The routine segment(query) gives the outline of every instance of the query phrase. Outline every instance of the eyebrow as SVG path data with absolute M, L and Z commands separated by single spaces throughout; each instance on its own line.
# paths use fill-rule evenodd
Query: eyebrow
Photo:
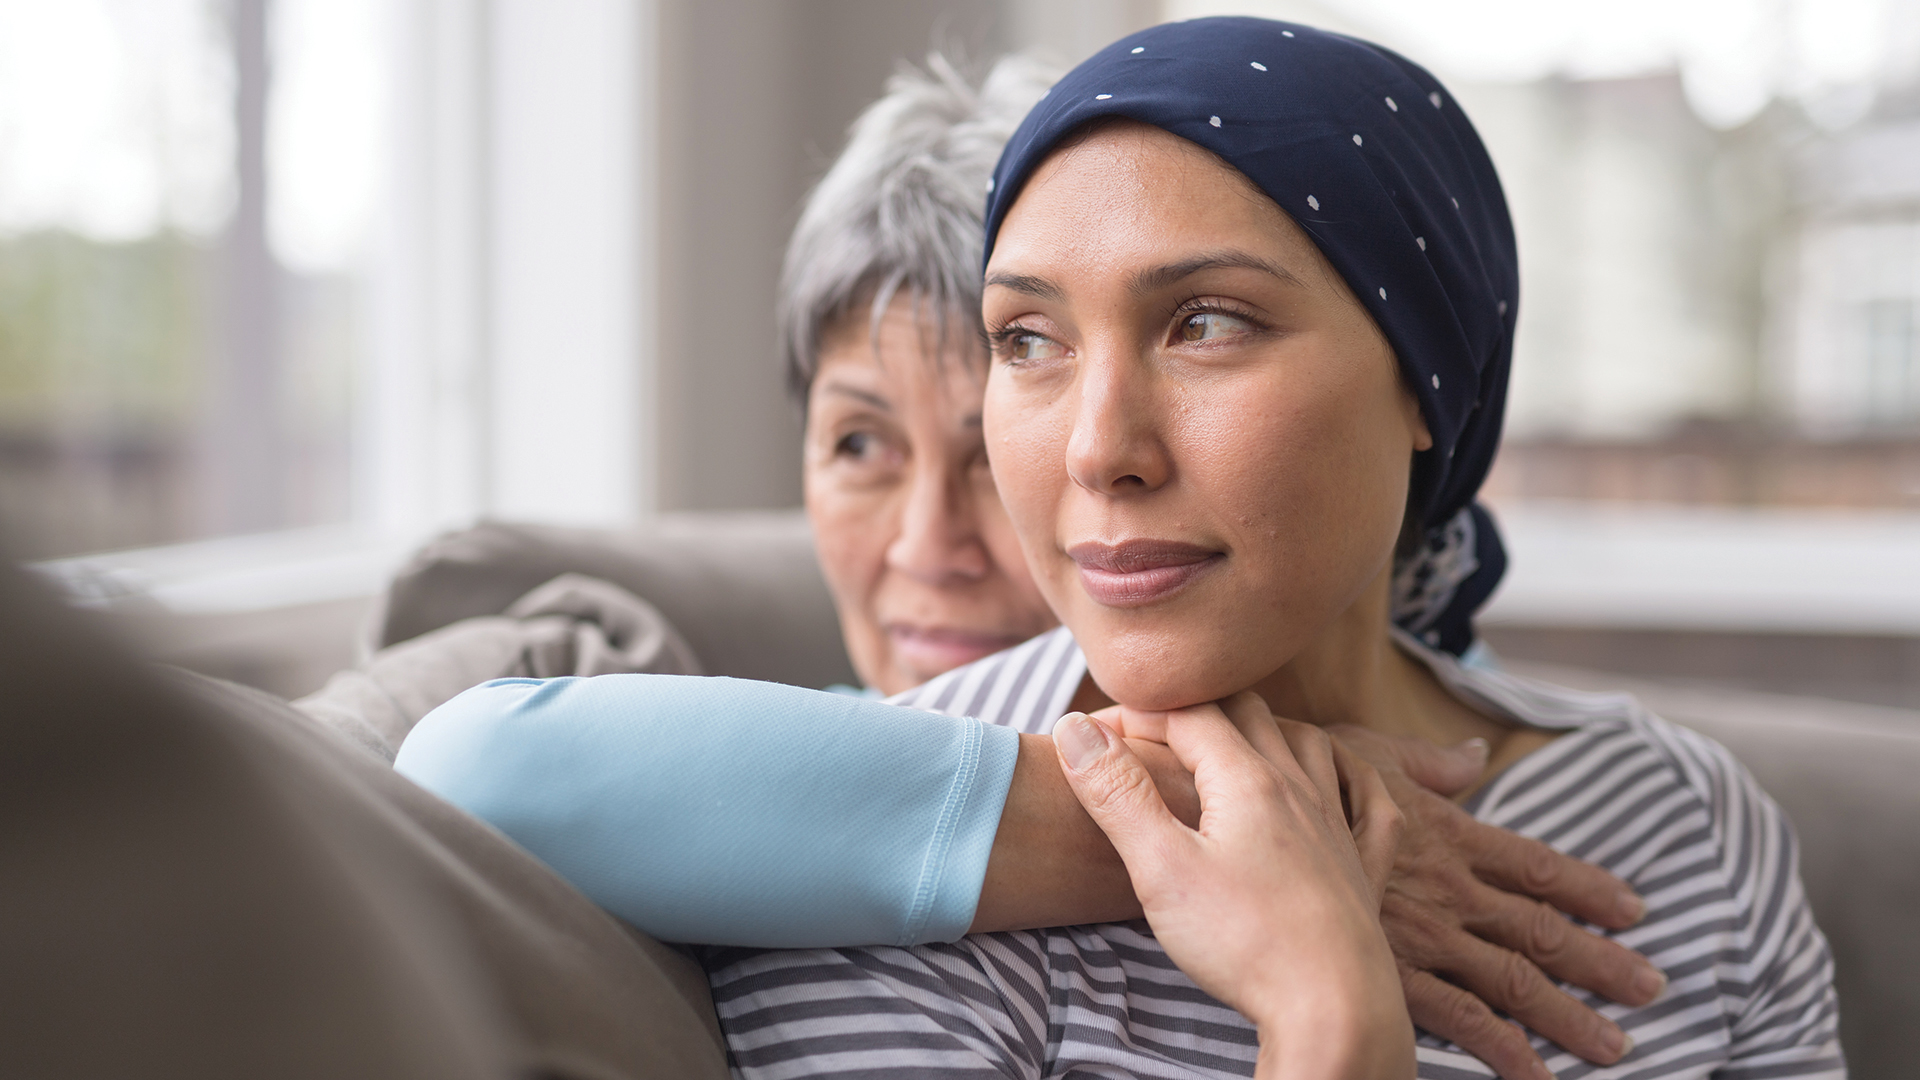
M 1305 287 L 1300 278 L 1285 267 L 1248 252 L 1233 250 L 1226 250 L 1201 254 L 1188 259 L 1142 270 L 1133 275 L 1128 289 L 1137 296 L 1160 289 L 1198 273 L 1218 269 L 1248 269 L 1264 273 L 1290 286 Z M 1030 296 L 1053 302 L 1065 302 L 1065 292 L 1059 285 L 1048 279 L 1032 275 L 997 273 L 986 276 L 984 285 L 1005 287 Z
M 1058 285 L 1044 278 L 1030 275 L 999 273 L 987 275 L 984 285 L 1005 287 L 1021 293 L 1052 302 L 1065 302 L 1065 293 Z
M 1245 251 L 1227 250 L 1200 254 L 1188 259 L 1136 272 L 1130 284 L 1130 291 L 1137 296 L 1169 286 L 1195 274 L 1216 269 L 1248 269 L 1267 274 L 1289 285 L 1300 287 L 1304 285 L 1299 277 L 1283 266 Z
M 891 403 L 879 395 L 834 381 L 828 381 L 822 388 L 823 392 L 852 398 L 880 411 L 891 413 L 893 409 Z

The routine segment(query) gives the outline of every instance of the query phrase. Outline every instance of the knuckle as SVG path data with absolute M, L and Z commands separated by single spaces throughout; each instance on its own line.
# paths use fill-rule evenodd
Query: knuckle
M 1470 994 L 1457 991 L 1448 995 L 1440 1008 L 1439 1020 L 1448 1027 L 1444 1034 L 1464 1046 L 1468 1040 L 1483 1042 L 1498 1035 L 1494 1028 L 1503 1026 L 1486 1006 Z
M 1423 789 L 1408 792 L 1404 799 L 1396 794 L 1396 801 L 1400 801 L 1419 822 L 1422 829 L 1431 832 L 1439 842 L 1455 852 L 1464 851 L 1478 839 L 1474 828 L 1480 824 L 1462 812 L 1455 813 L 1459 808 L 1446 800 Z
M 1570 939 L 1571 925 L 1554 910 L 1543 904 L 1531 904 L 1525 919 L 1524 941 L 1527 954 L 1538 959 L 1557 958 L 1565 952 Z
M 1381 925 L 1396 958 L 1421 966 L 1444 961 L 1458 953 L 1457 931 L 1440 919 L 1426 906 L 1396 895 L 1390 887 L 1382 902 Z
M 1521 880 L 1527 889 L 1536 893 L 1544 891 L 1558 882 L 1565 857 L 1545 845 L 1534 842 L 1523 847 L 1519 867 Z
M 1374 811 L 1387 836 L 1396 843 L 1404 832 L 1406 825 L 1405 815 L 1398 806 L 1390 801 L 1385 801 Z
M 1496 984 L 1506 1006 L 1510 1008 L 1530 1000 L 1543 983 L 1543 978 L 1533 963 L 1521 954 L 1503 950 Z
M 1157 791 L 1144 769 L 1128 767 L 1127 763 L 1108 760 L 1103 762 L 1088 776 L 1090 801 L 1095 808 L 1109 815 L 1133 815 L 1150 793 L 1157 796 Z

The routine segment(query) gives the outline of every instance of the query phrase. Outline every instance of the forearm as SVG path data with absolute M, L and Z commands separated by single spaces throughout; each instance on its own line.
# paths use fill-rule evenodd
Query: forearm
M 909 943 L 955 939 L 960 933 L 1122 920 L 1141 914 L 1123 864 L 1064 783 L 1049 739 L 859 699 L 737 680 L 610 675 L 596 679 L 506 680 L 469 690 L 423 721 L 401 750 L 398 770 L 504 832 L 604 907 L 660 938 L 784 947 Z M 1191 823 L 1199 813 L 1191 778 L 1161 743 L 1138 745 L 1169 805 Z
M 958 938 L 971 921 L 1018 751 L 1014 732 L 862 699 L 739 680 L 617 674 L 592 679 L 504 680 L 467 691 L 420 722 L 401 749 L 395 768 L 423 786 L 496 827 L 609 911 L 662 939 L 776 947 L 902 944 Z
M 1019 753 L 993 844 L 970 933 L 1119 921 L 1140 918 L 1141 909 L 1125 867 L 1109 841 L 1075 797 L 1059 767 L 1051 739 L 1044 736 L 1021 735 Z M 1145 763 L 1169 808 L 1188 825 L 1197 825 L 1199 809 L 1192 778 L 1164 744 L 1129 739 L 1137 755 Z

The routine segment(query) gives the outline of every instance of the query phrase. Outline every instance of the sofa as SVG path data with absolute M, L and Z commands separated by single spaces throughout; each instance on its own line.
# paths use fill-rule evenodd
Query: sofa
M 1625 682 L 1587 670 L 1514 666 L 1519 672 L 1589 689 L 1632 690 L 1660 715 L 1694 728 L 1726 745 L 1785 809 L 1802 841 L 1802 878 L 1835 958 L 1844 1044 L 1853 1078 L 1877 1080 L 1911 1076 L 1920 1057 L 1920 713 L 1774 695 Z M 680 633 L 707 673 L 819 687 L 854 680 L 804 518 L 796 513 L 668 515 L 631 530 L 609 532 L 491 522 L 433 540 L 399 571 L 376 609 L 371 645 L 401 643 L 468 617 L 499 614 L 530 591 L 564 573 L 585 574 L 620 586 L 652 604 Z

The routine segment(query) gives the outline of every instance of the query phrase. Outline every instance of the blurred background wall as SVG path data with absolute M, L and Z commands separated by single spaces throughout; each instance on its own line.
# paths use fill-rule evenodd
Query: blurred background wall
M 1070 61 L 1157 20 L 1239 11 L 1353 31 L 1416 57 L 1449 81 L 1489 141 L 1519 226 L 1524 292 L 1507 440 L 1487 493 L 1509 534 L 1515 569 L 1486 616 L 1487 637 L 1503 655 L 1920 708 L 1920 275 L 1920 6 L 1898 0 L 1624 0 L 1546 5 L 1508 0 L 195 0 L 0 0 L 0 534 L 28 559 L 80 559 L 99 589 L 149 590 L 179 581 L 170 604 L 206 612 L 324 604 L 341 620 L 406 546 L 482 516 L 610 525 L 661 512 L 797 506 L 799 422 L 774 362 L 772 311 L 779 257 L 803 196 L 894 67 L 939 46 L 979 67 L 1012 48 Z

